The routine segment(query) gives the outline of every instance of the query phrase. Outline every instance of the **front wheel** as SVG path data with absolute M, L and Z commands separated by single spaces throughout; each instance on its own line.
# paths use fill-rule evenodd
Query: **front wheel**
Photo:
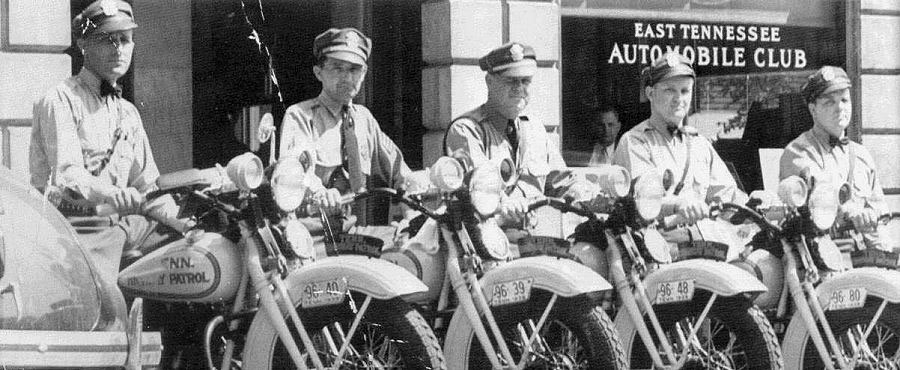
M 613 325 L 609 318 L 599 307 L 595 300 L 583 295 L 570 298 L 559 298 L 553 306 L 531 347 L 530 353 L 525 362 L 523 369 L 627 369 L 626 360 Z M 492 312 L 514 359 L 521 362 L 521 357 L 528 339 L 533 335 L 552 294 L 545 291 L 535 291 L 528 301 L 512 305 L 492 307 Z M 461 310 L 457 309 L 451 321 L 445 344 L 445 355 L 450 369 L 491 369 L 490 363 L 468 320 Z M 496 355 L 503 365 L 502 356 Z M 493 342 L 496 351 L 500 351 Z
M 747 299 L 743 297 L 718 297 L 703 323 L 696 322 L 712 295 L 707 292 L 698 292 L 692 301 L 682 303 L 656 304 L 652 306 L 656 314 L 676 357 L 676 361 L 684 361 L 683 369 L 755 369 L 760 370 L 785 369 L 778 341 L 773 329 L 763 313 Z M 621 339 L 632 369 L 650 369 L 655 368 L 647 349 L 626 312 L 619 312 L 617 322 Z M 665 362 L 666 356 L 657 340 L 649 319 L 644 320 L 654 340 L 652 347 Z M 693 328 L 698 328 L 695 339 L 687 340 Z M 687 355 L 682 356 L 684 349 L 689 347 Z
M 900 305 L 888 304 L 864 341 L 863 336 L 882 301 L 879 299 L 869 298 L 863 307 L 856 309 L 826 311 L 826 318 L 834 334 L 846 363 L 851 363 L 854 357 L 854 348 L 859 349 L 855 368 L 874 369 L 900 369 Z M 785 362 L 790 369 L 823 369 L 824 365 L 801 319 L 794 315 L 784 338 Z
M 373 300 L 361 319 L 357 329 L 349 340 L 349 346 L 342 358 L 339 369 L 445 369 L 444 359 L 438 342 L 424 318 L 406 302 L 399 298 L 387 300 Z M 330 368 L 334 366 L 335 356 L 344 343 L 343 338 L 349 330 L 364 297 L 360 294 L 353 293 L 342 304 L 305 309 L 298 305 L 297 309 L 303 323 L 312 340 L 318 356 L 325 366 Z M 260 312 L 254 319 L 249 330 L 243 356 L 245 369 L 296 369 L 295 365 L 268 318 Z M 294 339 L 309 368 L 315 368 L 306 352 L 298 334 L 294 332 Z M 289 327 L 293 333 L 295 327 L 286 316 Z

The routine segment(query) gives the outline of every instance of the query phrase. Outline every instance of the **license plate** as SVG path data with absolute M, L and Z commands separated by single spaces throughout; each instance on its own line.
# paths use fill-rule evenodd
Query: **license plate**
M 495 284 L 491 286 L 489 291 L 490 295 L 489 306 L 500 306 L 527 301 L 530 297 L 530 295 L 533 279 L 530 278 L 526 279 L 519 279 Z
M 655 304 L 675 303 L 676 302 L 690 301 L 693 297 L 694 293 L 694 280 L 679 280 L 675 281 L 664 282 L 658 283 Z
M 302 307 L 307 308 L 339 304 L 343 301 L 348 289 L 348 284 L 346 278 L 339 278 L 330 280 L 311 282 L 304 285 L 301 293 L 300 302 Z
M 839 310 L 859 308 L 864 306 L 867 293 L 866 287 L 857 287 L 855 288 L 850 288 L 840 289 L 833 292 L 828 299 L 828 303 L 825 310 Z

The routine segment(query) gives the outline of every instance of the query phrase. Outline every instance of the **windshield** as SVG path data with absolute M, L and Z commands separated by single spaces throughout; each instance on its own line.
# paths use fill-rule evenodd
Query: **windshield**
M 100 315 L 100 301 L 99 292 L 85 254 L 77 242 L 74 232 L 63 217 L 49 204 L 45 204 L 39 194 L 28 185 L 15 180 L 16 174 L 0 165 L 0 329 L 49 330 L 91 330 L 97 322 Z

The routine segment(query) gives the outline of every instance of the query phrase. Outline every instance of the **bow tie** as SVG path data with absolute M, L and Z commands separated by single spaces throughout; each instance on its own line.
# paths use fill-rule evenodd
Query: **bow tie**
M 829 145 L 832 147 L 842 147 L 845 145 L 849 144 L 849 138 L 845 136 L 839 139 L 833 136 L 829 136 Z
M 102 81 L 100 88 L 101 96 L 104 97 L 111 95 L 114 95 L 121 98 L 122 90 L 120 85 L 113 86 L 110 82 L 106 81 Z
M 682 126 L 674 127 L 670 126 L 666 126 L 667 131 L 669 132 L 672 137 L 676 137 L 683 138 L 681 137 L 688 132 L 686 132 L 687 130 Z

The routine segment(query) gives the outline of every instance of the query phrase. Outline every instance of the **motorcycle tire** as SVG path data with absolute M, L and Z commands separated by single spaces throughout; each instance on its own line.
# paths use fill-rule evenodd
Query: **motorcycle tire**
M 540 358 L 527 362 L 524 369 L 627 369 L 625 354 L 622 350 L 614 326 L 609 318 L 600 308 L 596 300 L 583 295 L 570 298 L 559 298 L 541 330 L 541 339 L 554 350 L 549 352 L 545 351 Z M 491 365 L 474 333 L 472 326 L 466 316 L 461 310 L 457 310 L 452 318 L 445 343 L 445 355 L 450 369 L 490 369 Z M 517 326 L 530 320 L 536 325 L 549 302 L 551 296 L 550 292 L 535 290 L 529 301 L 513 305 L 493 307 L 492 312 L 514 359 L 520 359 L 523 344 Z M 526 334 L 531 335 L 530 328 Z M 499 350 L 494 342 L 495 350 Z
M 873 353 L 879 356 L 874 362 L 858 368 L 887 369 L 900 369 L 900 304 L 888 304 L 881 315 L 876 325 L 867 339 L 870 348 Z M 785 351 L 785 365 L 791 369 L 823 369 L 824 365 L 800 317 L 794 316 L 790 323 L 783 342 L 783 347 Z M 864 306 L 860 308 L 825 312 L 826 317 L 838 343 L 844 348 L 848 348 L 848 334 L 859 325 L 862 330 L 866 328 L 876 312 L 882 301 L 877 298 L 868 298 Z
M 399 298 L 372 301 L 350 343 L 359 356 L 353 356 L 348 352 L 343 356 L 344 364 L 339 369 L 446 369 L 444 359 L 439 343 L 424 318 L 409 304 Z M 283 345 L 269 319 L 263 314 L 257 314 L 249 329 L 243 355 L 243 368 L 264 370 L 295 369 L 294 363 Z M 350 306 L 355 301 L 359 306 L 364 298 L 361 294 L 352 293 L 352 299 L 347 299 L 341 304 L 305 309 L 297 305 L 298 312 L 317 349 L 318 355 L 325 366 L 333 366 L 322 329 L 328 327 L 333 335 L 337 348 L 342 344 L 335 329 L 338 324 L 344 331 L 349 330 L 355 315 L 355 308 Z M 305 350 L 296 332 L 293 337 L 303 355 Z M 286 316 L 290 330 L 295 331 L 295 327 Z M 306 365 L 314 369 L 312 362 L 308 360 Z
M 785 368 L 778 339 L 771 325 L 761 310 L 745 297 L 718 297 L 708 314 L 705 325 L 709 330 L 699 330 L 697 336 L 703 345 L 706 354 L 714 354 L 714 356 L 694 356 L 685 364 L 684 369 L 742 369 L 773 370 Z M 702 312 L 711 296 L 709 292 L 698 291 L 692 301 L 680 303 L 654 304 L 653 308 L 676 356 L 680 355 L 682 347 L 678 343 L 675 332 L 676 324 L 686 328 L 686 323 L 694 324 L 696 319 Z M 654 365 L 627 312 L 619 311 L 616 322 L 621 339 L 632 369 L 652 369 Z M 644 320 L 655 342 L 657 337 L 649 320 Z M 660 349 L 660 356 L 665 360 L 665 354 Z M 704 332 L 714 334 L 703 336 Z

